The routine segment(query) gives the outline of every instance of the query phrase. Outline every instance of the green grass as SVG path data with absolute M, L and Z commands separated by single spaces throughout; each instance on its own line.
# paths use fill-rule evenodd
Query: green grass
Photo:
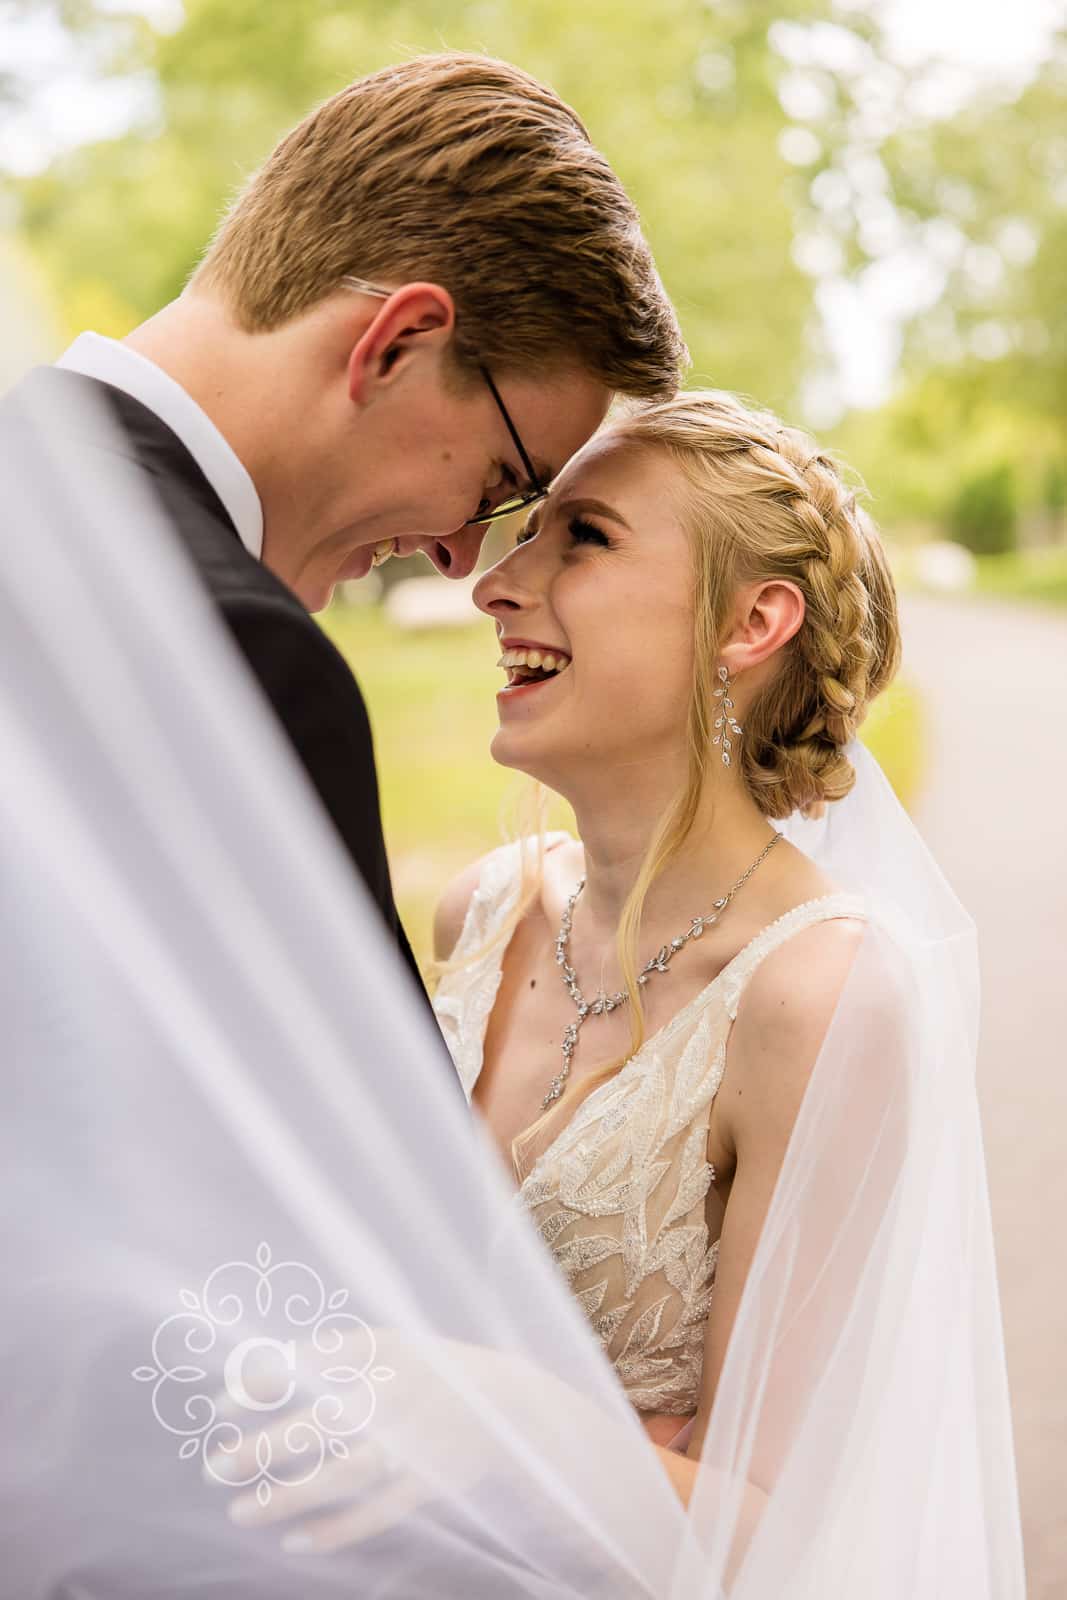
M 1058 607 L 1067 607 L 1067 547 L 1060 546 L 978 558 L 976 582 L 973 593 Z
M 385 828 L 399 909 L 420 962 L 429 960 L 433 909 L 441 889 L 464 865 L 502 841 L 504 819 L 529 780 L 494 764 L 487 752 L 497 722 L 494 696 L 500 681 L 494 630 L 490 620 L 464 628 L 418 632 L 399 630 L 376 607 L 334 607 L 324 615 L 322 624 L 354 668 L 367 701 L 374 729 Z M 873 707 L 862 732 L 906 805 L 915 796 L 922 768 L 920 702 L 913 687 L 899 680 Z M 562 800 L 554 809 L 549 825 L 573 828 L 573 818 Z

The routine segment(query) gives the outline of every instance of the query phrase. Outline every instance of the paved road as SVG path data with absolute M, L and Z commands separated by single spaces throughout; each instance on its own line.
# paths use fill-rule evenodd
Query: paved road
M 1067 1079 L 1067 616 L 997 604 L 920 598 L 904 602 L 905 667 L 922 687 L 929 713 L 928 776 L 915 819 L 979 928 L 983 969 L 983 1005 L 979 1084 L 1012 1398 L 1030 1600 L 1061 1600 L 1067 1593 Z

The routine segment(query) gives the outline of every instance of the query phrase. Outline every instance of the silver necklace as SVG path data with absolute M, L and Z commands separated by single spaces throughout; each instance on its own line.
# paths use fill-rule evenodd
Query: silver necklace
M 625 990 L 608 995 L 601 989 L 594 1000 L 587 1001 L 581 990 L 575 973 L 567 958 L 574 908 L 587 880 L 583 877 L 566 903 L 555 945 L 557 964 L 561 967 L 564 984 L 577 1010 L 576 1020 L 568 1025 L 562 1040 L 563 1065 L 542 1102 L 542 1109 L 547 1109 L 561 1094 L 571 1069 L 571 1062 L 581 1028 L 589 1017 L 608 1013 L 628 1002 L 629 996 Z M 726 894 L 715 902 L 712 912 L 693 919 L 687 931 L 664 946 L 646 962 L 636 980 L 643 987 L 653 974 L 666 972 L 672 959 L 691 940 L 700 937 L 705 929 L 718 921 L 724 909 L 782 836 L 776 830 L 761 852 Z

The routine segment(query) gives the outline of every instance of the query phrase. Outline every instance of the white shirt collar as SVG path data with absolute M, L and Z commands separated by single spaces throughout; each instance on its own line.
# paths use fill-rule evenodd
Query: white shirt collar
M 156 364 L 127 345 L 92 332 L 82 333 L 58 360 L 56 365 L 104 382 L 126 393 L 148 408 L 181 440 L 218 496 L 231 519 L 243 544 L 256 559 L 261 559 L 263 540 L 262 506 L 252 478 L 224 436 L 193 398 Z

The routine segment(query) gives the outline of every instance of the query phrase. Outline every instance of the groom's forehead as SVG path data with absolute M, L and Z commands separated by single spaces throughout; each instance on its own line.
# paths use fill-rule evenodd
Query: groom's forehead
M 526 448 L 542 482 L 549 482 L 565 469 L 569 461 L 595 437 L 608 412 L 614 397 L 612 391 L 591 374 L 578 371 L 544 379 L 527 398 L 520 389 L 516 397 L 518 415 L 513 415 Z

